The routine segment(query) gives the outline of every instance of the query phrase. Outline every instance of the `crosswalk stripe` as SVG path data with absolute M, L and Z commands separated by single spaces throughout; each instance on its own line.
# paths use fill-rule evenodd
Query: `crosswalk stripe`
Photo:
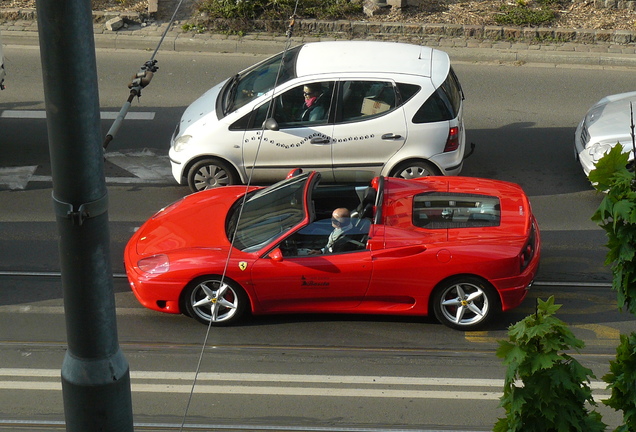
M 25 119 L 46 119 L 46 111 L 42 110 L 3 110 L 0 114 L 0 118 Z M 125 118 L 127 120 L 154 120 L 155 116 L 155 112 L 128 112 Z M 100 118 L 103 120 L 115 120 L 120 112 L 100 112 Z
M 167 157 L 162 157 L 151 154 L 147 155 L 143 154 L 138 155 L 134 154 L 126 154 L 119 152 L 109 152 L 104 155 L 108 161 L 129 172 L 138 178 L 144 180 L 160 180 L 168 178 L 172 178 L 170 165 Z
M 0 168 L 0 187 L 4 187 L 13 190 L 21 190 L 25 188 L 32 177 L 38 166 L 24 166 L 22 167 L 12 167 Z
M 153 150 L 146 149 L 144 150 L 124 150 L 117 152 L 105 152 L 105 160 L 132 174 L 128 177 L 106 177 L 106 184 L 175 184 L 170 165 L 167 155 L 156 155 Z M 35 175 L 38 165 L 31 166 L 11 167 L 0 167 L 0 189 L 25 190 L 30 182 L 52 182 L 52 177 L 45 175 Z

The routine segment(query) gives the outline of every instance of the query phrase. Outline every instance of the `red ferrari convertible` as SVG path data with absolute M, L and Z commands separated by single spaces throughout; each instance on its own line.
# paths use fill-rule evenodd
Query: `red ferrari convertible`
M 318 186 L 320 173 L 311 172 L 298 174 L 269 187 L 228 186 L 192 194 L 163 209 L 141 226 L 128 243 L 125 252 L 126 271 L 134 294 L 144 307 L 167 313 L 183 313 L 207 324 L 224 325 L 234 323 L 246 314 L 311 313 L 353 313 L 434 316 L 442 323 L 455 329 L 472 330 L 484 325 L 498 313 L 518 306 L 523 300 L 537 272 L 540 254 L 540 235 L 528 198 L 518 185 L 499 181 L 464 177 L 426 177 L 412 180 L 378 177 L 368 186 Z

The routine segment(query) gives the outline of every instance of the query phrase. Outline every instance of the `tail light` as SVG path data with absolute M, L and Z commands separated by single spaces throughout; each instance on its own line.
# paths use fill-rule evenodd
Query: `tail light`
M 535 254 L 536 242 L 536 230 L 534 222 L 531 227 L 530 235 L 527 242 L 519 254 L 520 270 L 522 272 L 525 270 L 532 260 Z
M 444 150 L 444 152 L 449 152 L 457 150 L 459 147 L 459 127 L 455 126 L 449 129 L 449 133 L 446 144 Z

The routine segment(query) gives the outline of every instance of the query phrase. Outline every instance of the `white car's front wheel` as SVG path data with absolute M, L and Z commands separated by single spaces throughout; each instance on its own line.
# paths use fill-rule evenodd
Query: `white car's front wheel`
M 224 186 L 232 185 L 238 183 L 238 178 L 233 169 L 226 163 L 220 160 L 211 158 L 201 160 L 195 163 L 188 172 L 187 178 L 190 189 L 194 192 Z

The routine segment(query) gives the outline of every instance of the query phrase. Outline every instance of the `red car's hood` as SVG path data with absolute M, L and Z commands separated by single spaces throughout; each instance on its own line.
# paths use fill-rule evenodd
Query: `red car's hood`
M 136 241 L 136 252 L 141 256 L 147 256 L 159 253 L 166 253 L 185 248 L 221 248 L 226 249 L 230 244 L 225 231 L 225 221 L 228 210 L 246 191 L 245 186 L 226 187 L 199 192 L 186 197 L 161 210 L 140 227 L 131 241 Z

